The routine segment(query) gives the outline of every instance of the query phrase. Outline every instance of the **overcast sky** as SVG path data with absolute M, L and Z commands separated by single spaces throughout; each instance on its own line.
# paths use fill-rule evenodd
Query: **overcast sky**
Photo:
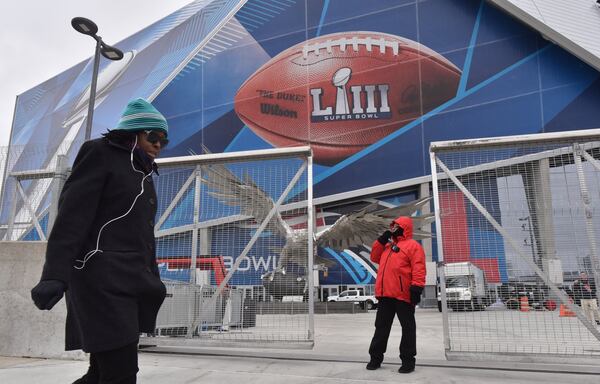
M 192 2 L 191 0 L 83 0 L 1 0 L 0 8 L 0 146 L 8 145 L 16 96 L 54 76 L 92 55 L 94 48 L 94 42 L 92 38 L 78 33 L 71 28 L 70 21 L 73 17 L 82 16 L 93 20 L 99 27 L 99 34 L 107 44 L 113 44 L 118 42 L 178 9 Z

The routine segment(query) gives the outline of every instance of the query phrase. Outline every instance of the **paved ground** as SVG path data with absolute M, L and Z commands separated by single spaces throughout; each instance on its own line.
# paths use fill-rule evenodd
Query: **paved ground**
M 599 382 L 600 366 L 547 365 L 539 364 L 511 363 L 453 362 L 445 360 L 443 349 L 441 317 L 437 310 L 417 310 L 418 334 L 418 365 L 415 373 L 400 376 L 397 372 L 399 365 L 397 347 L 400 337 L 400 328 L 397 324 L 393 329 L 386 359 L 382 368 L 376 371 L 367 371 L 363 368 L 368 358 L 367 349 L 373 329 L 374 313 L 349 315 L 315 315 L 316 344 L 314 350 L 296 350 L 204 349 L 204 355 L 189 355 L 190 348 L 163 348 L 167 353 L 144 352 L 140 354 L 140 366 L 139 383 L 244 383 L 277 384 L 316 383 L 373 383 L 380 382 L 425 383 L 459 383 L 463 384 L 480 383 L 532 383 L 557 384 L 574 383 L 583 384 Z M 14 383 L 25 384 L 34 383 L 57 384 L 70 383 L 85 371 L 87 364 L 82 361 L 47 360 L 0 357 L 0 383 Z M 556 373 L 557 368 L 565 373 Z

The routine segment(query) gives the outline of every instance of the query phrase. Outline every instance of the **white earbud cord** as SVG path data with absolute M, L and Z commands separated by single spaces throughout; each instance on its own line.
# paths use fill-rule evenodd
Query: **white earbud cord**
M 88 261 L 97 253 L 102 253 L 103 251 L 99 248 L 99 244 L 102 232 L 109 224 L 125 217 L 131 212 L 135 205 L 138 199 L 144 192 L 144 182 L 148 177 L 152 175 L 153 171 L 151 171 L 147 174 L 140 170 L 136 169 L 133 163 L 133 152 L 137 145 L 137 135 L 135 141 L 130 154 L 130 162 L 133 170 L 138 173 L 142 174 L 144 176 L 141 181 L 141 190 L 134 199 L 132 204 L 128 210 L 122 215 L 114 218 L 105 223 L 100 229 L 97 238 L 96 244 L 96 248 L 84 255 L 82 260 L 77 260 L 75 261 L 81 263 L 81 266 L 74 265 L 74 268 L 79 270 L 83 269 Z

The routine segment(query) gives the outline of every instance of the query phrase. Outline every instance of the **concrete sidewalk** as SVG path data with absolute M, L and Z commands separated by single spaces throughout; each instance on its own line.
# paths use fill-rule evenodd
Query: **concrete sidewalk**
M 349 315 L 315 315 L 316 344 L 314 350 L 203 349 L 203 355 L 180 354 L 192 352 L 189 348 L 161 348 L 165 353 L 158 354 L 147 350 L 140 354 L 140 372 L 138 376 L 138 383 L 258 383 L 262 384 L 329 383 L 395 382 L 410 383 L 536 383 L 553 384 L 575 383 L 582 384 L 599 382 L 600 366 L 556 366 L 540 364 L 451 362 L 445 360 L 443 350 L 441 316 L 436 310 L 417 310 L 418 344 L 417 371 L 404 376 L 396 373 L 400 364 L 397 349 L 401 334 L 399 324 L 394 325 L 385 361 L 381 369 L 374 371 L 365 371 L 365 364 L 368 359 L 367 349 L 373 330 L 374 313 Z M 83 374 L 88 366 L 86 361 L 75 361 L 11 358 L 0 358 L 0 383 L 31 384 L 36 383 L 59 384 L 70 383 Z M 557 373 L 556 369 L 561 369 L 566 373 Z

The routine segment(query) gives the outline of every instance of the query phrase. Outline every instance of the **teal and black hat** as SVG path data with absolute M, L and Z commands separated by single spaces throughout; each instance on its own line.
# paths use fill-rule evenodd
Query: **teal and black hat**
M 164 116 L 149 102 L 142 98 L 137 98 L 129 102 L 122 115 L 115 130 L 121 130 L 131 132 L 135 132 L 149 130 L 155 130 L 162 131 L 165 135 L 168 135 L 168 125 Z

